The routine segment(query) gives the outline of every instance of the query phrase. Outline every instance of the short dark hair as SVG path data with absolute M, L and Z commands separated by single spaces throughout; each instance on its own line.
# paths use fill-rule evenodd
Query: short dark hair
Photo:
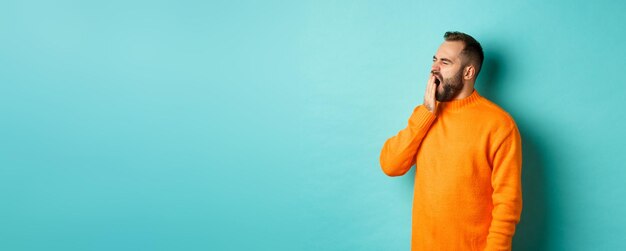
M 479 42 L 469 35 L 461 32 L 455 31 L 449 31 L 444 34 L 445 41 L 462 41 L 465 46 L 461 53 L 466 55 L 470 62 L 474 62 L 477 68 L 476 77 L 480 71 L 484 59 L 484 55 L 482 47 Z

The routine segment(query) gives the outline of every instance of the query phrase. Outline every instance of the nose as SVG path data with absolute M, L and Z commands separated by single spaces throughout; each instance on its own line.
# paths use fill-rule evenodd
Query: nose
M 440 65 L 438 61 L 434 61 L 431 67 L 431 71 L 437 71 L 437 73 L 440 69 Z

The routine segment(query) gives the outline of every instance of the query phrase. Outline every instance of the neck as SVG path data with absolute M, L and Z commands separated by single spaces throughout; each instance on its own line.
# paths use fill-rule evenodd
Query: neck
M 466 107 L 476 104 L 480 99 L 481 98 L 477 91 L 473 89 L 473 92 L 469 95 L 462 98 L 451 100 L 447 102 L 443 102 L 437 103 L 440 105 L 437 109 L 442 112 L 457 112 L 462 110 Z
M 469 96 L 473 93 L 474 89 L 474 82 L 466 82 L 468 83 L 464 83 L 463 88 L 453 99 L 454 100 L 458 100 L 463 99 Z

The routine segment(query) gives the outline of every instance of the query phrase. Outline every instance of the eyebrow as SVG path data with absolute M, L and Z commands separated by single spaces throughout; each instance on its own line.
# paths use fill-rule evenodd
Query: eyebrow
M 441 58 L 442 61 L 451 63 L 453 62 L 449 59 L 445 58 Z M 435 56 L 432 57 L 434 58 L 432 59 L 437 60 L 437 57 Z

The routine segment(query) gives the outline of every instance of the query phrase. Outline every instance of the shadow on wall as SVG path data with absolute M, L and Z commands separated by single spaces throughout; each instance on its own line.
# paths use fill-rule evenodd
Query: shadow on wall
M 517 226 L 516 233 L 514 237 L 512 250 L 535 250 L 539 251 L 543 250 L 547 250 L 547 213 L 546 182 L 544 161 L 546 156 L 541 153 L 545 153 L 537 143 L 540 136 L 533 129 L 537 128 L 528 122 L 528 117 L 521 114 L 514 114 L 513 111 L 508 111 L 515 119 L 522 137 L 523 162 L 522 167 L 523 208 L 520 222 Z M 506 93 L 498 92 L 498 88 L 502 83 L 501 75 L 506 73 L 507 66 L 505 58 L 496 51 L 489 50 L 485 52 L 486 56 L 477 86 L 481 95 L 501 106 L 506 107 Z
M 516 234 L 513 241 L 513 250 L 535 250 L 539 251 L 548 249 L 546 241 L 547 239 L 547 205 L 545 176 L 542 156 L 537 144 L 536 135 L 531 133 L 532 131 L 518 122 L 522 136 L 523 161 L 522 172 L 523 200 L 523 208 L 520 222 L 517 227 Z

